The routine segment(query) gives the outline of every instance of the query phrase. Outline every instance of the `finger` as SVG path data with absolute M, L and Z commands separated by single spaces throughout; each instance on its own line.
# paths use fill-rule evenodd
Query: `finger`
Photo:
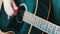
M 14 10 L 17 10 L 18 8 L 15 3 L 14 0 L 12 0 L 12 5 Z
M 14 12 L 12 16 L 17 15 L 17 14 L 18 10 L 17 12 L 18 8 L 13 0 L 12 0 L 11 4 L 13 8 Z
M 11 5 L 11 0 L 3 0 L 4 4 L 4 8 L 6 13 L 8 16 L 12 16 L 14 12 L 14 11 Z

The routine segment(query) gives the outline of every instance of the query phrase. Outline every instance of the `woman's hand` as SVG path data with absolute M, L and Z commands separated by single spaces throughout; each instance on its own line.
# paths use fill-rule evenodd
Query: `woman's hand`
M 16 15 L 18 7 L 16 5 L 14 1 L 15 0 L 3 0 L 4 6 L 5 11 L 8 16 L 12 16 Z

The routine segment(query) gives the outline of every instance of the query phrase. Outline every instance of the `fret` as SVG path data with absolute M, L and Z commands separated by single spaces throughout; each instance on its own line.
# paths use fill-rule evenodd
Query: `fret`
M 56 26 L 52 24 L 52 30 L 51 34 L 55 34 L 55 32 Z
M 39 27 L 41 30 L 42 24 L 42 20 Z
M 47 24 L 45 20 L 44 21 L 44 25 L 43 23 L 44 28 L 44 32 L 45 31 L 47 31 L 46 26 Z M 47 33 L 48 32 L 46 32 L 46 33 Z
M 52 24 L 50 23 L 48 27 L 48 32 L 51 33 L 52 31 Z
M 38 23 L 37 25 L 37 27 L 42 26 L 38 24 L 41 23 L 41 19 L 39 18 L 35 20 L 38 20 L 36 21 Z M 37 21 L 38 21 L 38 22 Z
M 45 31 L 46 25 L 46 21 L 44 19 L 43 21 L 42 30 Z
M 47 32 L 48 34 L 48 28 L 49 24 L 46 20 L 46 29 L 45 29 Z
M 33 24 L 31 25 L 34 25 L 35 19 L 36 18 L 32 16 L 31 20 Z
M 41 25 L 40 26 L 41 20 L 41 19 L 37 20 L 39 21 L 38 24 L 38 29 Z
M 43 24 L 43 20 L 41 20 L 41 24 L 40 28 L 43 30 L 42 28 Z
M 56 26 L 55 33 L 56 34 L 57 28 Z
M 35 19 L 34 18 L 36 17 L 33 17 L 33 14 L 28 17 L 32 16 L 31 17 L 30 19 L 29 17 L 29 21 L 31 25 L 34 25 Z
M 39 24 L 38 28 L 41 29 L 41 25 L 42 23 L 40 18 L 39 20 Z
M 60 27 L 57 27 L 56 34 L 60 34 Z
M 37 16 L 33 15 L 34 21 L 34 26 L 38 27 L 39 23 L 39 20 Z

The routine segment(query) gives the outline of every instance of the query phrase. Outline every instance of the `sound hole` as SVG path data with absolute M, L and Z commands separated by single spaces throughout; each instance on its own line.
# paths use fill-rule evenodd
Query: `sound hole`
M 25 7 L 24 6 L 20 6 L 18 10 L 18 12 L 16 18 L 16 19 L 18 23 L 22 23 L 23 15 L 24 15 Z

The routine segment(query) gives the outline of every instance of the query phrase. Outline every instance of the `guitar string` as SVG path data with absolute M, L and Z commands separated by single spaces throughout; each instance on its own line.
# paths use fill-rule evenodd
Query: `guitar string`
M 38 6 L 38 0 L 36 0 L 36 7 L 34 13 L 34 15 L 36 15 Z M 28 32 L 28 34 L 30 34 L 32 29 L 32 25 L 31 24 Z
M 49 8 L 47 18 L 46 20 L 48 21 L 50 15 L 51 9 L 51 0 L 49 0 L 49 6 L 50 4 Z M 44 32 L 41 33 L 44 34 Z

